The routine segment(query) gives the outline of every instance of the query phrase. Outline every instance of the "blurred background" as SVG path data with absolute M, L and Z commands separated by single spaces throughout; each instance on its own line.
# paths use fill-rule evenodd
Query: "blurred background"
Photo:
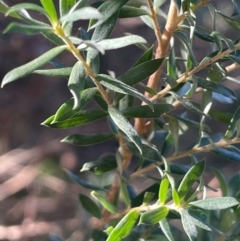
M 94 180 L 94 176 L 79 174 L 79 170 L 85 162 L 97 160 L 104 153 L 115 153 L 118 146 L 117 141 L 110 141 L 91 147 L 76 147 L 59 142 L 66 136 L 74 133 L 89 134 L 109 129 L 105 118 L 86 126 L 63 130 L 46 128 L 40 124 L 57 110 L 60 105 L 72 97 L 67 87 L 67 78 L 50 78 L 37 75 L 31 75 L 12 83 L 0 90 L 0 240 L 29 240 L 37 241 L 50 240 L 49 234 L 54 233 L 69 241 L 80 240 L 88 240 L 94 220 L 90 219 L 87 213 L 80 207 L 78 199 L 79 193 L 87 193 L 84 189 L 70 181 L 62 169 L 68 169 L 83 177 Z M 41 35 L 25 36 L 18 34 L 0 34 L 0 80 L 10 70 L 31 60 L 50 49 L 53 45 Z M 143 51 L 134 46 L 116 51 L 110 51 L 101 57 L 101 72 L 114 71 L 117 76 L 124 72 L 140 57 Z M 147 39 L 150 45 L 154 44 L 155 38 L 152 30 L 145 26 L 139 18 L 134 19 L 120 19 L 111 37 L 120 37 L 126 32 L 138 34 Z M 213 155 L 208 155 L 208 164 L 222 169 L 225 174 L 229 175 L 239 170 L 239 165 L 235 163 L 231 164 Z M 194 44 L 196 57 L 199 61 L 207 54 L 211 52 L 211 45 L 196 38 Z M 219 17 L 219 31 L 223 31 L 225 35 L 231 39 L 236 39 L 240 35 L 234 31 Z M 209 15 L 206 7 L 196 12 L 201 19 L 198 24 L 204 24 L 207 29 L 211 29 Z M 227 0 L 211 2 L 226 14 L 231 13 L 231 1 Z M 240 103 L 236 100 L 233 105 L 216 102 L 215 107 L 224 111 L 233 112 Z M 70 54 L 65 53 L 57 57 L 58 61 L 66 66 L 72 66 L 75 61 Z M 1 33 L 13 19 L 6 18 L 0 13 L 0 23 Z M 209 120 L 212 132 L 226 130 L 226 125 L 216 126 L 213 120 Z M 77 33 L 79 27 L 87 28 L 87 22 L 76 22 L 73 29 Z M 239 87 L 234 83 L 227 84 L 239 98 Z M 217 187 L 217 182 L 213 180 L 210 174 L 205 177 L 213 186 Z M 5 0 L 9 6 L 23 2 L 19 0 Z M 187 146 L 191 139 L 185 139 L 182 145 Z M 233 77 L 238 77 L 240 71 L 233 71 Z M 168 1 L 164 4 L 163 9 L 168 9 Z M 165 18 L 159 17 L 163 27 Z M 29 2 L 40 4 L 38 0 Z M 39 20 L 42 16 L 34 14 Z M 192 118 L 198 118 L 194 113 Z M 92 108 L 94 103 L 87 107 Z M 142 186 L 144 180 L 140 180 Z M 204 76 L 204 72 L 199 74 Z

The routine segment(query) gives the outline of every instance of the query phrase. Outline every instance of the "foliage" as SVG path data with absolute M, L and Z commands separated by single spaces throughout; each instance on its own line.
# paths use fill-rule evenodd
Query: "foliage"
M 217 10 L 208 0 L 115 0 L 95 1 L 91 4 L 86 0 L 60 0 L 58 12 L 52 0 L 40 0 L 40 4 L 22 3 L 10 7 L 0 0 L 0 11 L 16 19 L 4 30 L 4 34 L 16 32 L 29 35 L 41 34 L 57 45 L 38 58 L 8 72 L 2 82 L 2 86 L 31 74 L 68 77 L 68 87 L 73 97 L 62 104 L 56 113 L 42 123 L 49 128 L 69 128 L 87 124 L 103 118 L 109 123 L 109 131 L 99 134 L 93 133 L 86 135 L 78 133 L 65 137 L 62 141 L 79 146 L 94 145 L 116 137 L 120 146 L 116 152 L 102 157 L 93 162 L 85 163 L 81 171 L 110 176 L 114 173 L 112 185 L 100 186 L 82 179 L 68 170 L 67 173 L 71 179 L 87 189 L 91 190 L 91 198 L 81 193 L 79 199 L 82 205 L 90 214 L 99 219 L 99 224 L 102 228 L 101 235 L 93 235 L 93 240 L 119 241 L 123 240 L 179 240 L 178 232 L 172 231 L 171 222 L 174 218 L 181 221 L 183 229 L 190 240 L 197 240 L 199 235 L 205 240 L 225 239 L 232 240 L 240 240 L 239 226 L 240 214 L 239 204 L 240 192 L 239 187 L 240 177 L 238 173 L 226 181 L 221 172 L 215 169 L 213 171 L 219 182 L 223 197 L 206 198 L 207 187 L 203 178 L 206 160 L 198 160 L 198 153 L 212 152 L 233 161 L 240 161 L 240 150 L 234 145 L 240 142 L 239 135 L 240 108 L 233 113 L 223 113 L 211 107 L 214 101 L 227 97 L 227 101 L 236 99 L 234 92 L 221 83 L 226 79 L 238 83 L 239 81 L 229 76 L 230 72 L 240 65 L 240 39 L 233 40 L 226 37 L 219 31 L 216 19 L 220 17 L 232 28 L 240 30 L 240 11 L 236 1 L 232 0 L 233 11 L 231 17 Z M 98 56 L 106 51 L 125 47 L 130 45 L 135 45 L 143 49 L 143 54 L 133 66 L 120 76 L 107 75 L 99 72 L 100 60 Z M 152 46 L 141 36 L 130 34 L 117 38 L 109 38 L 119 18 L 140 17 L 145 24 L 152 28 L 157 40 L 156 48 Z M 41 67 L 64 52 L 70 52 L 77 60 L 72 67 L 63 66 L 46 69 Z M 211 44 L 212 52 L 200 61 L 195 56 L 195 38 Z M 208 10 L 212 18 L 212 29 L 207 31 L 194 13 L 203 7 Z M 141 176 L 145 179 L 152 179 L 154 183 L 141 193 L 135 193 L 131 180 Z M 208 118 L 227 124 L 225 133 L 211 133 L 207 125 Z M 191 141 L 192 145 L 181 151 L 180 140 L 184 140 L 190 131 L 196 131 L 197 127 L 198 133 Z M 89 20 L 88 31 L 82 28 L 77 36 L 73 31 L 73 23 L 79 20 Z M 32 18 L 28 11 L 35 11 L 47 17 L 45 22 Z M 165 26 L 160 28 L 159 18 L 167 8 L 168 10 Z M 184 157 L 191 158 L 188 165 L 176 164 L 172 162 Z M 94 100 L 100 108 L 87 109 L 85 105 Z M 158 178 L 145 174 L 154 169 L 158 170 Z M 129 165 L 133 159 L 138 160 L 135 170 L 130 169 Z M 198 122 L 191 119 L 191 112 L 198 113 Z M 196 103 L 196 95 L 201 96 L 201 103 Z M 53 235 L 52 240 L 61 240 Z M 200 70 L 206 70 L 200 76 Z M 163 87 L 159 89 L 159 81 Z M 144 89 L 144 94 L 138 89 Z M 148 78 L 147 86 L 144 82 Z

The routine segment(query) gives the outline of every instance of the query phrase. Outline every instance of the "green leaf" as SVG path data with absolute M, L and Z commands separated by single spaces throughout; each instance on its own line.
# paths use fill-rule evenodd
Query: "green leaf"
M 159 68 L 163 62 L 164 58 L 160 58 L 162 59 L 156 59 L 147 61 L 137 65 L 135 65 L 123 74 L 122 75 L 118 77 L 118 79 L 127 84 L 132 86 L 133 85 L 140 82 L 151 75 L 152 74 Z
M 149 13 L 143 9 L 130 6 L 124 6 L 120 9 L 119 16 L 117 17 L 122 18 L 129 18 L 138 17 L 144 15 L 148 15 Z
M 141 154 L 142 152 L 142 142 L 136 131 L 128 121 L 124 115 L 115 107 L 111 105 L 109 105 L 108 108 L 109 114 L 112 119 L 114 122 L 119 128 L 121 130 L 128 136 L 130 140 L 134 142 L 134 143 L 140 152 Z
M 161 159 L 161 158 L 160 154 L 155 146 L 151 144 L 145 143 L 143 141 L 142 145 L 141 150 L 142 148 L 142 152 L 140 152 L 138 148 L 132 143 L 126 143 L 126 147 L 135 155 L 141 158 L 143 158 L 147 160 L 160 161 Z
M 6 14 L 6 13 L 9 9 L 9 7 L 4 1 L 0 0 L 0 12 L 4 14 Z M 21 19 L 21 16 L 19 14 L 12 12 L 14 13 L 10 13 L 9 16 L 19 19 Z
M 160 184 L 159 193 L 159 198 L 160 204 L 163 204 L 161 205 L 165 204 L 167 198 L 169 186 L 169 181 L 166 175 L 164 175 Z
M 70 12 L 62 17 L 60 20 L 62 22 L 72 22 L 80 20 L 93 19 L 100 19 L 102 18 L 102 14 L 96 9 L 92 7 L 84 7 L 79 9 L 78 9 L 74 11 Z
M 218 170 L 214 168 L 211 168 L 214 173 L 214 174 L 216 177 L 220 185 L 220 187 L 222 194 L 223 198 L 225 196 L 227 196 L 227 184 L 225 179 L 222 173 Z
M 207 210 L 217 210 L 229 208 L 234 206 L 239 205 L 239 201 L 235 198 L 231 197 L 217 197 L 215 198 L 210 198 L 202 200 L 194 201 L 195 202 L 190 202 L 189 204 L 195 207 L 201 208 Z
M 218 82 L 222 80 L 222 79 L 226 77 L 227 72 L 225 68 L 223 67 L 218 63 L 215 63 L 211 65 L 211 68 L 208 74 L 208 75 L 207 79 L 213 82 Z
M 90 24 L 90 29 L 94 28 L 107 20 L 117 12 L 118 12 L 121 7 L 125 5 L 128 1 L 129 0 L 108 0 L 101 4 L 101 6 L 97 9 L 102 13 L 103 17 L 101 18 L 101 22 L 97 22 L 96 24 L 93 20 Z
M 100 41 L 108 37 L 111 33 L 116 23 L 118 16 L 118 12 L 114 14 L 108 19 L 103 23 L 96 27 L 93 33 L 91 41 Z M 87 56 L 86 60 L 89 65 L 90 63 L 90 67 L 96 75 L 99 71 L 99 59 L 98 52 L 96 49 L 90 48 L 87 52 Z
M 160 226 L 161 229 L 164 234 L 169 241 L 174 241 L 174 240 L 169 224 L 166 218 L 163 219 L 159 222 Z
M 236 97 L 235 95 L 231 90 L 224 86 L 218 83 L 213 82 L 206 80 L 202 78 L 197 77 L 198 85 L 198 86 L 211 91 L 216 92 L 230 98 L 236 99 Z
M 231 139 L 234 134 L 236 130 L 237 121 L 240 119 L 240 107 L 235 111 L 234 115 L 231 120 L 227 130 L 225 134 L 224 138 L 229 139 Z
M 240 58 L 237 56 L 230 54 L 228 56 L 229 60 L 230 59 L 234 62 L 238 64 L 240 64 Z
M 41 3 L 44 8 L 49 16 L 51 20 L 53 25 L 57 25 L 58 21 L 57 13 L 53 2 L 52 0 L 40 0 Z
M 172 110 L 173 110 L 173 106 L 169 104 L 153 104 L 154 112 L 147 106 L 135 106 L 124 109 L 122 111 L 123 114 L 128 117 L 139 118 L 158 118 L 163 114 Z
M 102 204 L 102 206 L 110 212 L 113 213 L 117 213 L 117 209 L 114 205 L 107 201 L 105 197 L 101 194 L 99 192 L 93 191 L 92 190 L 91 195 L 94 197 Z
M 121 179 L 120 186 L 121 193 L 125 203 L 126 203 L 127 207 L 130 207 L 131 205 L 131 201 L 128 190 L 127 185 L 123 179 Z
M 2 87 L 8 83 L 24 77 L 30 74 L 35 70 L 41 67 L 48 62 L 54 58 L 66 49 L 66 46 L 59 46 L 50 50 L 39 57 L 30 62 L 26 64 L 16 68 L 7 73 L 4 78 L 2 82 L 1 87 Z
M 178 151 L 179 137 L 179 125 L 178 121 L 174 116 L 168 115 L 169 119 L 169 130 L 171 135 L 173 139 L 175 149 L 175 153 L 179 152 Z
M 68 13 L 72 7 L 76 4 L 76 0 L 62 0 L 58 1 L 61 3 L 59 3 L 60 7 L 60 16 L 62 17 Z
M 220 15 L 221 15 L 228 24 L 235 29 L 240 30 L 240 22 L 236 20 L 225 15 L 219 11 L 216 12 Z
M 82 146 L 94 145 L 105 141 L 110 139 L 114 137 L 114 134 L 112 133 L 99 133 L 101 134 L 84 135 L 78 134 L 74 134 L 66 137 L 60 142 L 63 142 L 75 145 Z
M 189 215 L 188 210 L 186 210 L 182 209 L 180 212 L 181 216 L 181 220 L 183 225 L 183 227 L 186 233 L 191 241 L 197 241 L 198 239 L 198 233 L 196 225 L 192 220 L 192 217 Z
M 176 189 L 176 186 L 175 181 L 172 175 L 167 171 L 165 171 L 166 174 L 170 184 L 172 188 L 172 197 L 175 204 L 175 205 L 179 206 L 180 204 L 180 200 L 179 195 Z
M 148 224 L 152 225 L 157 223 L 159 222 L 166 217 L 169 211 L 169 208 L 165 206 L 162 206 L 152 209 L 151 210 L 144 213 L 140 216 L 140 219 L 139 224 Z
M 49 124 L 45 122 L 42 123 L 42 124 L 52 128 L 68 128 L 72 127 L 79 126 L 101 119 L 107 116 L 109 114 L 105 111 L 101 110 L 81 110 L 83 111 L 79 111 L 76 115 L 65 120 L 58 121 L 54 119 L 54 121 L 53 122 Z
M 72 69 L 72 67 L 64 67 L 66 68 L 50 69 L 46 69 L 34 70 L 33 73 L 36 74 L 48 76 L 55 77 L 61 77 L 70 76 Z
M 126 84 L 119 80 L 103 74 L 99 74 L 98 76 L 97 74 L 97 79 L 102 85 L 111 90 L 124 94 L 128 94 L 133 96 L 143 101 L 154 111 L 153 106 L 151 101 L 136 89 Z
M 73 67 L 70 75 L 68 83 L 68 87 L 73 96 L 74 100 L 74 103 L 73 110 L 77 109 L 80 106 L 81 102 L 81 93 L 84 89 L 85 85 L 85 79 L 86 77 L 85 68 L 82 62 L 78 61 Z
M 19 33 L 27 35 L 33 35 L 42 33 L 49 32 L 53 31 L 52 27 L 47 25 L 30 25 L 15 23 L 13 22 L 9 24 L 6 29 L 4 29 L 3 33 Z
M 184 45 L 188 51 L 189 57 L 191 61 L 195 68 L 198 64 L 196 60 L 193 52 L 192 49 L 191 44 L 190 46 L 189 41 L 184 33 L 179 31 L 177 31 L 173 33 L 180 39 L 180 40 Z
M 153 201 L 154 197 L 155 197 L 155 193 L 149 192 L 145 192 L 143 200 L 143 204 L 141 205 L 149 205 L 150 202 Z
M 206 114 L 205 114 L 198 108 L 192 103 L 187 99 L 185 99 L 182 97 L 173 92 L 170 91 L 169 93 L 177 100 L 186 108 L 192 111 L 200 114 L 206 116 Z
M 33 3 L 19 3 L 21 4 L 17 4 L 11 7 L 6 11 L 5 15 L 7 16 L 22 10 L 24 9 L 29 10 L 33 10 L 41 13 L 45 15 L 47 14 L 45 10 L 45 9 L 38 5 Z
M 115 227 L 110 234 L 107 240 L 105 241 L 119 241 L 123 238 L 128 236 L 130 233 L 133 227 L 137 220 L 139 215 L 139 211 L 137 210 L 133 210 L 131 211 L 125 215 Z
M 101 212 L 98 206 L 97 205 L 92 199 L 85 195 L 81 194 L 79 195 L 79 199 L 84 209 L 95 217 L 99 219 L 103 218 L 102 217 Z
M 77 183 L 82 186 L 88 189 L 93 190 L 98 190 L 105 191 L 105 189 L 104 188 L 93 184 L 89 182 L 82 179 L 76 175 L 71 172 L 67 170 L 65 170 L 65 171 L 70 178 Z
M 74 103 L 74 99 L 71 99 L 67 101 L 63 104 L 60 107 L 56 112 L 54 120 L 55 122 L 60 121 L 66 120 L 75 115 L 82 109 L 84 108 L 87 103 L 91 100 L 98 91 L 99 90 L 95 87 L 91 88 L 89 88 L 82 91 L 81 96 L 81 102 L 79 107 L 77 110 L 73 110 Z
M 143 63 L 151 60 L 153 56 L 153 44 L 149 49 L 144 52 L 144 53 L 137 61 L 133 66 L 132 68 L 137 66 L 138 65 L 142 64 Z
M 191 189 L 192 185 L 199 179 L 203 172 L 205 167 L 205 161 L 200 161 L 189 169 L 187 173 L 186 173 L 179 186 L 178 189 L 179 198 L 182 200 L 187 194 Z
M 79 9 L 85 6 L 89 0 L 78 0 L 75 5 L 71 8 L 70 12 L 75 11 L 73 10 Z
M 109 39 L 105 39 L 98 42 L 97 41 L 97 46 L 104 50 L 109 50 L 121 48 L 134 44 L 143 43 L 147 43 L 145 39 L 137 35 L 130 35 L 126 36 L 117 38 Z
M 80 171 L 82 172 L 86 171 L 90 171 L 95 173 L 96 174 L 102 174 L 109 171 L 113 170 L 117 168 L 116 156 L 112 154 L 110 155 L 104 156 L 96 161 L 90 162 L 85 163 Z

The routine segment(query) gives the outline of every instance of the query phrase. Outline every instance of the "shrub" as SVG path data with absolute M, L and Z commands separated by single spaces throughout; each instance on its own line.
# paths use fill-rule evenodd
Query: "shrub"
M 230 76 L 230 72 L 240 65 L 240 39 L 230 39 L 218 30 L 217 20 L 221 17 L 232 29 L 240 30 L 239 16 L 240 11 L 236 1 L 232 0 L 233 11 L 231 15 L 225 15 L 207 0 L 115 0 L 95 1 L 91 4 L 86 0 L 59 0 L 59 14 L 52 0 L 40 0 L 41 5 L 30 3 L 22 3 L 9 7 L 0 0 L 0 10 L 6 15 L 17 19 L 5 29 L 4 33 L 18 32 L 26 35 L 41 34 L 57 45 L 37 58 L 8 72 L 2 82 L 2 86 L 31 74 L 37 74 L 50 76 L 63 76 L 68 78 L 68 87 L 73 97 L 62 104 L 56 113 L 42 123 L 49 128 L 70 128 L 83 125 L 104 118 L 109 124 L 109 132 L 85 135 L 77 133 L 66 137 L 62 141 L 79 146 L 94 145 L 114 138 L 120 143 L 116 153 L 106 155 L 93 162 L 85 163 L 81 171 L 94 173 L 97 175 L 114 176 L 110 184 L 102 186 L 84 180 L 69 171 L 66 171 L 70 178 L 90 191 L 92 198 L 80 193 L 80 203 L 90 214 L 98 219 L 98 230 L 93 231 L 93 240 L 119 241 L 123 240 L 180 240 L 184 231 L 190 240 L 240 240 L 239 185 L 240 179 L 239 172 L 227 181 L 219 170 L 212 169 L 219 182 L 222 197 L 206 198 L 208 187 L 204 182 L 203 175 L 207 160 L 199 158 L 200 153 L 212 152 L 233 161 L 240 161 L 240 150 L 235 146 L 239 143 L 240 125 L 240 108 L 233 113 L 213 109 L 213 103 L 220 101 L 231 103 L 236 97 L 233 91 L 221 83 L 226 80 L 238 83 L 240 81 Z M 143 54 L 126 72 L 116 77 L 112 74 L 103 74 L 98 71 L 101 63 L 99 56 L 106 51 L 125 47 L 131 45 L 135 45 L 142 49 Z M 114 27 L 119 18 L 133 18 L 140 17 L 145 24 L 151 28 L 156 38 L 156 45 L 152 46 L 142 36 L 130 34 L 117 38 L 109 38 Z M 61 66 L 55 58 L 62 52 L 70 52 L 77 60 L 72 67 Z M 139 193 L 135 191 L 132 180 L 138 177 L 151 180 L 153 184 Z M 197 41 L 202 41 L 198 47 L 205 52 L 204 48 L 210 44 L 212 50 L 201 61 L 195 57 Z M 81 28 L 77 37 L 73 32 L 73 23 L 77 21 L 89 19 L 88 30 Z M 226 130 L 221 134 L 217 129 L 213 134 L 207 125 L 210 117 L 218 129 L 218 122 L 227 125 Z M 47 17 L 45 22 L 32 18 L 27 11 L 35 11 Z M 211 17 L 211 30 L 202 20 L 204 7 L 204 12 L 208 11 Z M 171 225 L 174 218 L 183 224 L 183 230 L 179 231 Z M 98 103 L 98 108 L 90 109 L 85 107 L 91 101 Z M 55 66 L 51 69 L 41 68 L 49 62 Z M 174 162 L 184 157 L 185 165 Z M 151 174 L 153 169 L 157 170 L 157 176 Z M 180 142 L 185 142 L 190 146 L 184 147 Z M 130 166 L 133 160 L 135 165 Z

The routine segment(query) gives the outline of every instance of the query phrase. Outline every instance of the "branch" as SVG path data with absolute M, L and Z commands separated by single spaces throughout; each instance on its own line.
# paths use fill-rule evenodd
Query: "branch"
M 240 139 L 235 138 L 230 140 L 224 139 L 220 140 L 220 141 L 215 143 L 193 148 L 193 149 L 178 153 L 167 158 L 167 161 L 172 161 L 188 156 L 190 156 L 196 153 L 204 152 L 208 152 L 214 149 L 214 148 L 223 147 L 227 148 L 229 146 L 233 144 L 237 144 L 240 143 Z M 135 172 L 130 176 L 131 178 L 132 179 L 133 179 L 143 174 L 152 170 L 158 165 L 163 164 L 161 163 L 163 162 L 159 161 Z

